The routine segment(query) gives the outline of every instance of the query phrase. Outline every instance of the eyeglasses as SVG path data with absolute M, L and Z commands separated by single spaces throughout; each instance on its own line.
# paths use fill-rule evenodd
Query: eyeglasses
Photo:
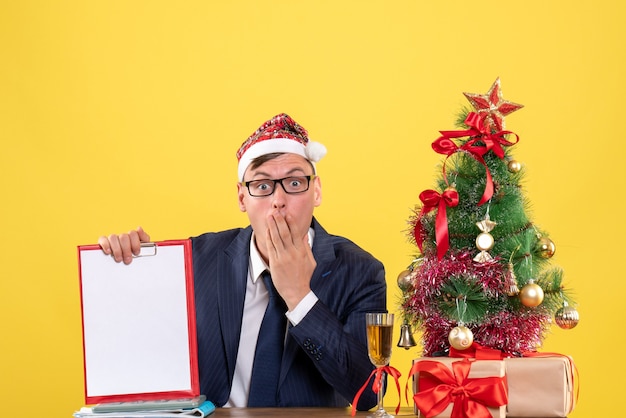
M 278 179 L 264 179 L 242 182 L 241 184 L 247 187 L 249 194 L 254 197 L 264 197 L 272 195 L 276 188 L 276 184 L 280 184 L 285 192 L 288 194 L 297 194 L 305 192 L 309 189 L 310 181 L 316 177 L 315 175 L 311 175 L 307 176 L 294 176 Z

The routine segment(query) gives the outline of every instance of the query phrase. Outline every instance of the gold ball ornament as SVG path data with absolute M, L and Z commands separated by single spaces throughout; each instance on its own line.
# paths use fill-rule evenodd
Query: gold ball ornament
M 448 340 L 451 346 L 452 347 L 458 350 L 464 350 L 468 348 L 472 345 L 473 341 L 473 333 L 468 327 L 460 325 L 453 328 L 449 333 Z
M 558 326 L 563 329 L 570 329 L 575 328 L 579 321 L 579 314 L 577 310 L 573 307 L 569 306 L 565 303 L 555 314 L 555 321 Z
M 521 169 L 522 168 L 521 163 L 515 160 L 511 160 L 507 163 L 507 167 L 510 172 L 514 173 L 518 173 Z
M 524 285 L 519 294 L 520 299 L 522 304 L 527 307 L 535 307 L 539 306 L 542 302 L 544 297 L 544 293 L 542 288 L 538 285 L 534 283 L 532 279 L 525 285 Z
M 537 245 L 537 249 L 538 253 L 542 258 L 547 259 L 551 258 L 555 253 L 556 247 L 553 241 L 546 237 L 540 237 Z
M 412 286 L 411 279 L 412 281 L 412 275 L 410 270 L 404 270 L 398 275 L 397 280 L 397 284 L 399 288 L 403 291 L 405 291 L 409 290 Z

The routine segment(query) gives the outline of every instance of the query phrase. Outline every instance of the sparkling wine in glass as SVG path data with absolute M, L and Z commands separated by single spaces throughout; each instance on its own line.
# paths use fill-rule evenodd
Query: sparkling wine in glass
M 368 352 L 370 360 L 376 367 L 379 367 L 388 365 L 391 357 L 393 341 L 393 331 L 394 315 L 389 313 L 366 313 L 366 322 L 368 346 Z M 387 413 L 383 408 L 384 386 L 385 379 L 383 373 L 378 390 L 378 409 L 368 417 L 379 418 L 392 418 L 393 416 Z

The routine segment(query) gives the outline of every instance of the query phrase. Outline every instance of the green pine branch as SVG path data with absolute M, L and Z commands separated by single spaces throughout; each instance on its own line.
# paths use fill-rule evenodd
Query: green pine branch
M 465 323 L 480 322 L 486 315 L 490 306 L 489 301 L 481 285 L 477 282 L 475 278 L 458 276 L 453 276 L 440 288 L 441 298 L 438 302 L 438 306 L 442 313 L 452 320 Z

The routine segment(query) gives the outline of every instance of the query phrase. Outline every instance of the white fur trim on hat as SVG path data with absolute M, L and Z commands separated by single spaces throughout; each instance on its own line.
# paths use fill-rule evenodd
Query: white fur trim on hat
M 294 139 L 286 138 L 272 138 L 264 140 L 258 142 L 249 147 L 241 157 L 238 166 L 238 175 L 239 181 L 243 181 L 244 174 L 249 165 L 255 158 L 272 153 L 290 153 L 299 155 L 310 161 L 315 169 L 315 163 L 319 161 L 327 152 L 325 146 L 320 143 L 312 141 L 308 141 L 306 148 L 301 142 Z
M 327 151 L 326 147 L 321 143 L 309 140 L 308 144 L 306 147 L 305 152 L 307 156 L 307 159 L 313 163 L 319 162 L 322 158 L 326 155 Z

